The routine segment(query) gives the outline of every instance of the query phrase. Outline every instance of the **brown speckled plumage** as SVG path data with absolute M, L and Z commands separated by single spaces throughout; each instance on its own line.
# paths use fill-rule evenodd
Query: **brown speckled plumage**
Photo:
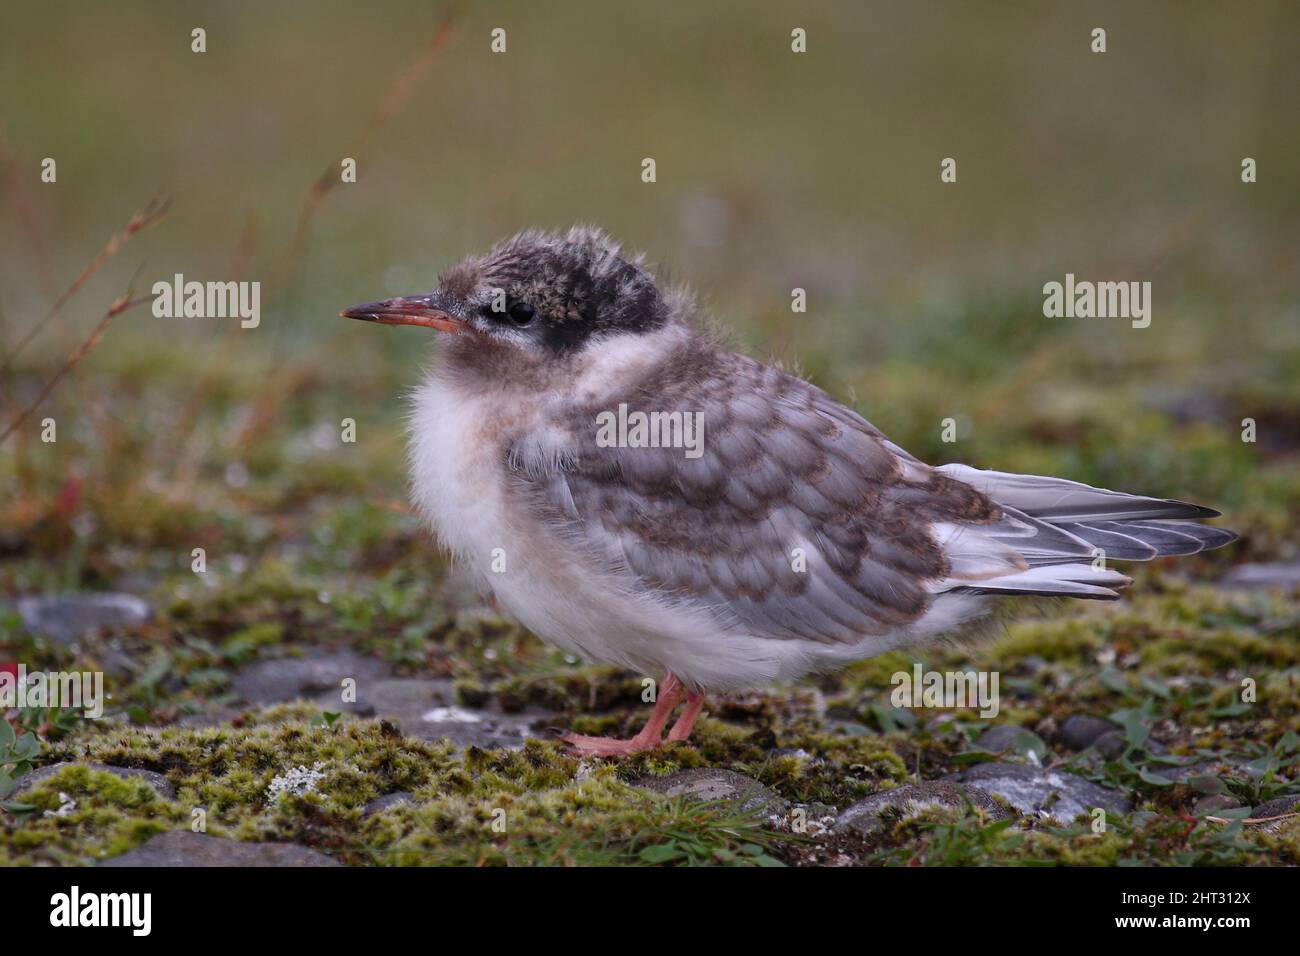
M 878 430 L 809 383 L 695 337 L 652 372 L 596 405 L 574 409 L 567 427 L 579 442 L 574 465 L 541 477 L 516 474 L 521 489 L 532 495 L 544 521 L 576 531 L 600 560 L 626 565 L 642 586 L 681 600 L 716 608 L 719 614 L 765 637 L 850 642 L 917 620 L 930 603 L 925 584 L 945 578 L 949 566 L 928 527 L 935 521 L 990 522 L 1000 515 L 997 506 L 969 486 L 924 468 L 924 477 L 908 477 Z M 692 461 L 673 448 L 601 448 L 595 441 L 595 416 L 612 402 L 626 402 L 629 411 L 677 410 L 702 413 L 708 453 Z M 796 547 L 812 562 L 826 562 L 812 574 L 794 569 Z
M 1098 547 L 1113 559 L 1141 560 L 1219 547 L 1233 534 L 1194 521 L 1215 513 L 1183 502 L 1122 494 L 1061 479 L 920 463 L 856 413 L 808 382 L 723 347 L 699 328 L 689 296 L 657 284 L 642 264 L 597 230 L 577 228 L 564 233 L 527 232 L 444 272 L 438 291 L 358 306 L 347 314 L 392 324 L 406 314 L 453 333 L 416 397 L 412 423 L 412 477 L 416 500 L 445 544 L 511 612 L 542 637 L 588 658 L 676 675 L 689 690 L 743 687 L 938 638 L 989 612 L 997 594 L 1026 594 L 1115 599 L 1129 579 L 1095 561 Z M 700 451 L 601 441 L 599 418 L 619 412 L 698 416 L 703 428 Z

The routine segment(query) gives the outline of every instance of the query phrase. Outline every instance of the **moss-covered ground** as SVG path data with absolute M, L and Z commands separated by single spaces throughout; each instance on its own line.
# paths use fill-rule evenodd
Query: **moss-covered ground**
M 23 793 L 0 819 L 0 862 L 84 864 L 123 852 L 165 828 L 188 828 L 200 807 L 209 833 L 243 840 L 295 841 L 356 865 L 449 864 L 861 863 L 1300 864 L 1300 824 L 1288 818 L 1270 829 L 1240 822 L 1252 806 L 1300 792 L 1300 604 L 1281 594 L 1216 585 L 1244 550 L 1260 561 L 1284 556 L 1292 489 L 1268 477 L 1271 464 L 1253 459 L 1237 476 L 1276 489 L 1231 514 L 1245 542 L 1211 556 L 1139 569 L 1130 594 L 1119 604 L 1013 605 L 992 637 L 981 642 L 894 653 L 794 685 L 713 700 L 692 741 L 620 762 L 578 761 L 549 736 L 560 729 L 628 735 L 645 716 L 642 676 L 571 660 L 492 612 L 458 585 L 414 517 L 376 494 L 400 488 L 396 441 L 373 444 L 366 458 L 293 429 L 238 482 L 214 461 L 187 477 L 183 495 L 135 473 L 89 469 L 75 488 L 45 494 L 32 478 L 56 459 L 35 457 L 7 479 L 32 490 L 8 503 L 8 523 L 25 522 L 0 565 L 6 594 L 105 589 L 130 590 L 151 600 L 156 614 L 139 629 L 88 635 L 71 646 L 31 634 L 11 610 L 0 616 L 0 658 L 51 671 L 107 668 L 111 705 L 102 721 L 38 710 L 10 711 L 9 720 L 42 741 L 35 765 L 70 760 L 157 771 L 176 787 L 176 800 L 161 799 L 145 784 L 73 767 Z M 934 810 L 863 836 L 790 832 L 789 821 L 648 793 L 631 781 L 691 767 L 729 768 L 750 776 L 792 803 L 842 808 L 881 789 L 943 776 L 994 756 L 975 743 L 994 724 L 1016 724 L 1026 732 L 1002 759 L 1037 758 L 1129 795 L 1134 807 L 1097 834 L 1084 818 L 1067 827 L 1019 815 L 1007 822 Z M 261 660 L 344 648 L 373 657 L 398 676 L 451 680 L 458 707 L 550 713 L 522 751 L 466 749 L 404 735 L 404 728 L 304 702 L 259 708 L 244 706 L 231 688 L 232 676 Z M 1001 675 L 1001 713 L 991 722 L 972 711 L 892 707 L 890 676 L 920 661 L 929 669 L 996 670 Z M 1075 713 L 1111 718 L 1129 746 L 1107 758 L 1061 746 L 1059 728 Z M 271 796 L 271 781 L 296 768 L 319 773 L 309 793 Z M 1236 809 L 1196 813 L 1196 801 L 1216 793 Z M 397 791 L 411 800 L 368 814 L 366 803 Z M 208 547 L 207 571 L 191 570 L 191 549 Z M 1210 442 L 1201 431 L 1173 429 L 1179 442 Z M 1230 463 L 1239 453 L 1224 440 L 1221 455 Z M 63 793 L 76 809 L 56 817 Z

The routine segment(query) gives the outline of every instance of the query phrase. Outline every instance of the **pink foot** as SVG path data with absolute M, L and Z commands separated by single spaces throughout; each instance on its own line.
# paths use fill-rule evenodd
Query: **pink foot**
M 681 715 L 668 734 L 667 739 L 674 742 L 686 740 L 692 731 L 695 723 L 704 705 L 704 695 L 688 690 L 687 697 L 687 703 Z
M 654 709 L 645 727 L 633 738 L 625 740 L 613 738 L 570 735 L 561 738 L 575 753 L 592 756 L 621 756 L 661 747 L 664 728 L 681 696 L 683 688 L 679 680 L 673 674 L 667 674 L 660 688 Z

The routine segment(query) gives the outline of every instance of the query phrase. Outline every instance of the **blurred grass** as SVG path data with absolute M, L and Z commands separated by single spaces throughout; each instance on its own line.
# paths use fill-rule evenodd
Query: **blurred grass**
M 8 3 L 0 36 L 0 110 L 8 158 L 0 177 L 0 343 L 11 345 L 160 183 L 176 200 L 165 223 L 138 237 L 90 282 L 0 381 L 5 421 L 26 404 L 141 264 L 139 290 L 176 272 L 197 278 L 263 279 L 262 327 L 127 313 L 0 454 L 2 550 L 32 567 L 71 583 L 101 583 L 141 560 L 122 546 L 187 551 L 196 542 L 266 546 L 337 501 L 371 509 L 375 537 L 412 524 L 388 507 L 402 496 L 401 393 L 431 354 L 417 330 L 375 330 L 336 318 L 340 306 L 429 287 L 445 265 L 525 226 L 597 221 L 697 291 L 745 349 L 796 364 L 922 458 L 1052 473 L 1113 487 L 1206 500 L 1249 535 L 1238 556 L 1294 557 L 1300 420 L 1300 128 L 1294 122 L 1299 12 L 1291 3 L 1260 3 L 1230 14 L 1214 3 L 929 5 L 714 3 L 665 10 L 632 3 L 468 5 L 456 14 L 457 36 L 359 157 L 359 181 L 332 189 L 310 221 L 306 245 L 277 276 L 308 189 L 356 142 L 394 81 L 418 57 L 449 7 L 433 3 L 263 5 Z M 1141 331 L 1120 320 L 1047 320 L 1041 314 L 1041 285 L 1066 274 L 1153 282 L 1154 322 Z M 958 184 L 938 182 L 942 157 L 958 158 Z M 1090 54 L 1088 33 L 1106 27 L 1110 52 Z M 342 418 L 357 420 L 357 445 L 336 442 Z M 808 29 L 809 53 L 790 53 L 789 30 Z M 42 157 L 58 159 L 58 184 L 38 181 Z M 43 416 L 59 421 L 58 444 L 38 441 Z M 1240 183 L 1239 161 L 1257 158 L 1260 182 Z M 789 312 L 792 287 L 808 289 L 809 312 Z M 657 159 L 658 183 L 639 182 L 641 157 Z M 489 52 L 489 30 L 508 30 L 508 53 Z M 192 27 L 208 30 L 208 53 L 189 52 Z M 1242 418 L 1258 420 L 1259 443 L 1240 442 Z M 960 422 L 959 442 L 940 442 L 941 419 Z

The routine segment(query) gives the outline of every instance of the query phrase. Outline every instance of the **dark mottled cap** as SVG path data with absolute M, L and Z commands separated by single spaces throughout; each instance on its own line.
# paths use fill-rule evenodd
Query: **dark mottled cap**
M 446 271 L 441 277 L 441 291 L 465 301 L 466 318 L 485 331 L 509 332 L 512 336 L 523 335 L 557 354 L 572 351 L 593 335 L 614 332 L 647 332 L 663 326 L 671 317 L 674 309 L 637 258 L 625 258 L 618 243 L 596 228 L 575 227 L 565 232 L 525 231 L 500 244 L 485 256 L 472 258 Z

